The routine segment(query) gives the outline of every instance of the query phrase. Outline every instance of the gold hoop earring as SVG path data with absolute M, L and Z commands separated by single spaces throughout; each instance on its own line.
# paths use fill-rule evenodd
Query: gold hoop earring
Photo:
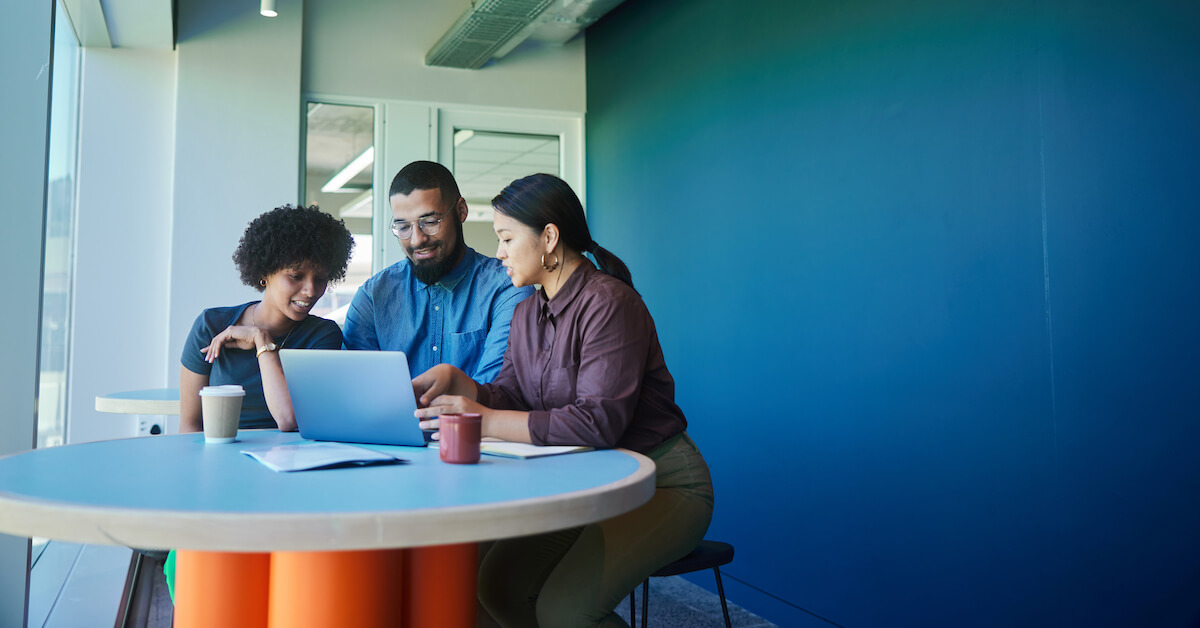
M 260 281 L 260 286 L 264 287 L 265 288 L 267 284 L 265 278 L 261 278 Z
M 541 258 L 541 264 L 543 268 L 547 271 L 552 271 L 556 269 L 559 265 L 559 261 L 558 257 L 556 253 L 551 253 L 555 256 L 552 265 L 547 265 L 545 258 L 546 254 L 544 252 Z

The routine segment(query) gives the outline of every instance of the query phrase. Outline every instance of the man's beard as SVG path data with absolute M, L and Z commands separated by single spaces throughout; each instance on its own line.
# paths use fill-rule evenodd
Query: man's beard
M 454 268 L 460 260 L 466 248 L 463 230 L 460 223 L 456 229 L 457 233 L 451 249 L 439 259 L 428 261 L 420 261 L 413 259 L 411 252 L 406 251 L 409 257 L 410 264 L 413 274 L 418 280 L 427 285 L 432 285 L 436 283 Z

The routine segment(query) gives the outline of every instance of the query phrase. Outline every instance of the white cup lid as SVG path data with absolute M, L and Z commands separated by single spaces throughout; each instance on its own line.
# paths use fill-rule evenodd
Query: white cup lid
M 207 386 L 201 389 L 199 394 L 202 396 L 238 397 L 245 396 L 244 388 L 239 385 L 223 385 L 219 386 Z

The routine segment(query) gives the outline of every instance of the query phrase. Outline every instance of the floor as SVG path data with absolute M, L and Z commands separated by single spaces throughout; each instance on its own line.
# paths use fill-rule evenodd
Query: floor
M 42 628 L 70 628 L 80 626 L 112 625 L 120 612 L 122 593 L 130 563 L 131 550 L 123 547 L 88 545 L 53 541 L 34 544 L 31 562 L 27 626 Z
M 646 625 L 655 628 L 688 628 L 723 627 L 724 621 L 719 596 L 678 576 L 660 578 L 651 578 L 648 613 Z M 740 628 L 776 628 L 776 625 L 746 610 L 727 600 L 732 627 Z M 642 600 L 640 586 L 635 599 L 637 628 L 642 628 L 641 613 Z M 628 600 L 616 610 L 624 619 L 629 620 L 629 605 Z
M 173 621 L 173 606 L 162 569 L 162 556 L 143 555 L 136 582 L 131 585 L 131 593 L 124 628 L 171 628 Z
M 161 561 L 153 557 L 144 557 L 135 578 L 130 575 L 129 550 L 122 548 L 100 548 L 96 546 L 79 546 L 82 556 L 87 556 L 89 549 L 94 553 L 101 553 L 112 566 L 99 574 L 95 568 L 85 569 L 90 573 L 69 575 L 66 580 L 72 584 L 68 594 L 59 594 L 50 621 L 29 624 L 48 626 L 72 624 L 52 621 L 56 614 L 61 619 L 77 616 L 77 612 L 85 612 L 93 619 L 100 619 L 95 614 L 97 596 L 113 597 L 108 605 L 115 611 L 119 610 L 121 592 L 127 578 L 133 580 L 129 585 L 126 628 L 168 628 L 172 625 L 173 609 L 161 569 Z M 719 597 L 702 587 L 677 576 L 651 579 L 648 625 L 655 628 L 691 628 L 718 627 L 724 625 Z M 729 607 L 732 625 L 739 628 L 772 628 L 776 625 L 741 608 L 730 600 Z M 31 602 L 38 593 L 35 588 L 49 589 L 48 580 L 44 578 L 31 582 Z M 636 598 L 637 626 L 642 626 L 640 587 Z M 628 598 L 616 611 L 628 622 L 629 616 Z M 85 570 L 84 561 L 79 560 L 79 570 Z M 698 578 L 712 577 L 710 572 Z
M 647 625 L 656 628 L 687 628 L 722 627 L 724 623 L 720 602 L 717 595 L 680 577 L 654 578 L 650 586 L 650 601 Z M 154 589 L 152 610 L 145 624 L 130 624 L 127 628 L 171 628 L 172 608 L 160 571 Z M 732 626 L 739 628 L 778 628 L 774 624 L 731 603 L 729 607 Z M 641 626 L 641 599 L 640 590 L 636 599 L 637 609 L 636 625 Z M 629 604 L 622 604 L 617 613 L 628 621 L 629 615 Z

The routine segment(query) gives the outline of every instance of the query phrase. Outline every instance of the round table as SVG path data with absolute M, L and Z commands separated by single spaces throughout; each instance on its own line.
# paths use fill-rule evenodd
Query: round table
M 626 450 L 605 450 L 525 460 L 485 456 L 476 466 L 440 463 L 436 449 L 363 445 L 408 460 L 408 464 L 278 473 L 241 453 L 241 449 L 307 442 L 296 434 L 265 430 L 242 430 L 236 443 L 207 446 L 199 433 L 104 441 L 31 451 L 0 459 L 0 533 L 144 548 L 178 548 L 176 625 L 321 625 L 326 619 L 348 625 L 468 626 L 474 623 L 476 542 L 533 534 L 590 523 L 628 512 L 649 500 L 654 491 L 654 462 Z
M 148 389 L 142 390 L 112 393 L 97 396 L 95 402 L 95 410 L 100 412 L 145 415 L 178 415 L 180 411 L 180 398 L 179 389 Z
M 133 415 L 137 415 L 131 436 L 144 436 L 178 432 L 178 421 L 177 417 L 180 413 L 180 395 L 178 389 L 148 389 L 98 395 L 95 399 L 95 408 L 97 412 Z

